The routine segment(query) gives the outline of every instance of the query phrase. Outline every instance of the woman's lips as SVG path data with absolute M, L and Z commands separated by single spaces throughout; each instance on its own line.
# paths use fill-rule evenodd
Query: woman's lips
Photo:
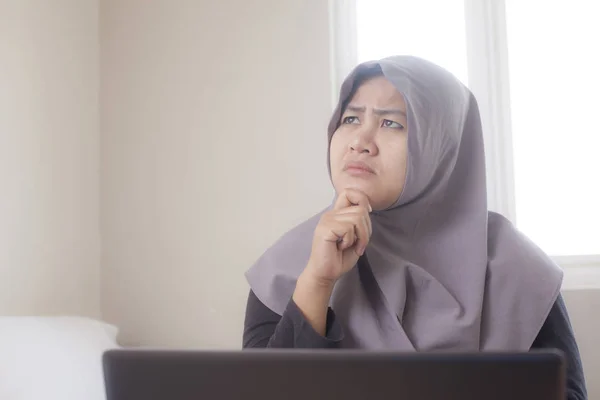
M 369 176 L 375 174 L 374 170 L 367 164 L 363 162 L 357 161 L 353 161 L 345 164 L 344 171 L 353 176 Z

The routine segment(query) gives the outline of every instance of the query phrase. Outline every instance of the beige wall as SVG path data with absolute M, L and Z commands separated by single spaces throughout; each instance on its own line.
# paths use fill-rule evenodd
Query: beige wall
M 326 128 L 330 107 L 330 67 L 327 0 L 199 1 L 163 1 L 107 0 L 101 2 L 101 67 L 102 233 L 103 237 L 102 304 L 105 317 L 122 328 L 122 341 L 155 345 L 207 347 L 239 347 L 247 286 L 242 273 L 283 231 L 327 205 L 332 198 L 325 162 Z
M 0 315 L 64 313 L 99 316 L 99 269 L 98 184 L 98 13 L 96 0 L 54 0 L 50 2 L 28 0 L 0 1 Z

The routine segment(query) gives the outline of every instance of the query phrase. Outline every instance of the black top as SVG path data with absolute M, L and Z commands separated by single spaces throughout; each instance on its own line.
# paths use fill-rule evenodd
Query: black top
M 247 304 L 243 340 L 243 348 L 338 348 L 344 334 L 341 326 L 337 320 L 334 311 L 330 308 L 327 315 L 326 335 L 322 336 L 315 331 L 294 302 L 290 300 L 282 317 L 266 307 L 251 290 Z M 567 400 L 587 400 L 587 394 L 583 370 L 578 348 L 563 299 L 559 296 L 552 308 L 546 320 L 532 345 L 532 349 L 557 349 L 564 352 L 567 364 Z

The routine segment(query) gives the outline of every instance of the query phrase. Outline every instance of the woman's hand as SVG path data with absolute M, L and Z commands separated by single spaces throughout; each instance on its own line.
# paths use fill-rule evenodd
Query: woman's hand
M 304 272 L 317 282 L 333 286 L 337 280 L 357 263 L 359 257 L 363 255 L 371 236 L 372 231 L 371 220 L 369 214 L 372 210 L 366 195 L 360 191 L 348 189 L 340 193 L 334 205 L 333 209 L 323 214 L 314 232 L 311 254 L 309 262 Z
M 369 214 L 372 210 L 367 197 L 364 193 L 354 190 L 347 190 L 339 194 L 333 209 L 322 215 L 314 233 L 310 260 L 302 273 L 298 278 L 293 296 L 293 300 L 315 331 L 321 335 L 326 335 L 326 320 L 329 301 L 336 281 L 353 267 L 363 253 L 370 239 L 372 231 L 371 222 Z

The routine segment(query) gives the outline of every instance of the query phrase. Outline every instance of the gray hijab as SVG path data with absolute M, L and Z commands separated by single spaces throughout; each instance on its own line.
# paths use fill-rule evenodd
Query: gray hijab
M 481 351 L 524 351 L 530 348 L 559 293 L 562 281 L 562 272 L 550 258 L 519 232 L 503 217 L 487 210 L 483 138 L 478 106 L 471 92 L 446 70 L 419 58 L 398 56 L 358 65 L 342 84 L 339 102 L 329 124 L 329 141 L 338 127 L 344 107 L 365 74 L 376 68 L 405 98 L 408 120 L 408 165 L 405 186 L 396 203 L 388 209 L 371 213 L 373 234 L 365 253 L 356 266 L 337 282 L 330 303 L 345 332 L 342 347 L 428 351 L 438 350 Z M 306 265 L 310 255 L 313 232 L 324 210 L 286 233 L 251 267 L 246 276 L 252 290 L 267 307 L 281 315 L 292 296 L 297 278 Z

